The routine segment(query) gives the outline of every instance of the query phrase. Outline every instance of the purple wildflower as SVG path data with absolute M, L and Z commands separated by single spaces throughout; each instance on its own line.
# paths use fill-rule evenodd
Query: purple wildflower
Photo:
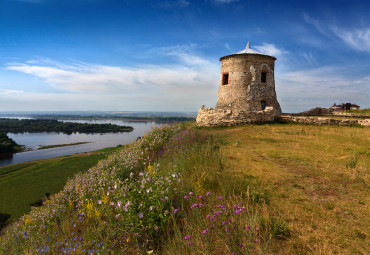
M 208 231 L 208 229 L 205 229 L 203 232 L 203 234 L 206 234 Z
M 190 235 L 187 235 L 183 238 L 186 240 L 190 238 Z

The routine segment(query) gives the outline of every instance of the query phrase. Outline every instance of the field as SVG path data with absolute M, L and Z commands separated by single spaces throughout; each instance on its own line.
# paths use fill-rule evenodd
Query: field
M 297 254 L 301 253 L 326 254 L 338 253 L 345 254 L 369 254 L 368 240 L 370 233 L 369 209 L 370 199 L 369 188 L 370 166 L 370 129 L 354 127 L 320 126 L 289 124 L 273 124 L 271 125 L 252 125 L 230 128 L 209 130 L 209 132 L 221 135 L 228 143 L 223 149 L 227 160 L 227 164 L 231 175 L 237 175 L 241 178 L 256 178 L 265 189 L 270 199 L 270 209 L 284 218 L 291 232 L 291 236 L 271 244 L 270 251 L 279 251 L 279 253 Z
M 16 219 L 24 214 L 29 212 L 31 207 L 30 204 L 44 198 L 46 193 L 54 194 L 62 190 L 65 185 L 68 178 L 70 178 L 79 171 L 85 171 L 102 159 L 106 158 L 105 154 L 113 151 L 117 148 L 109 148 L 103 150 L 82 154 L 35 161 L 17 164 L 9 166 L 0 167 L 0 213 L 6 213 L 11 215 L 10 221 Z
M 0 254 L 16 254 L 20 252 L 44 253 L 97 254 L 300 254 L 369 254 L 369 202 L 370 129 L 358 127 L 321 126 L 292 124 L 247 125 L 234 127 L 196 128 L 194 123 L 186 123 L 185 128 L 175 126 L 158 128 L 137 141 L 112 154 L 85 173 L 80 174 L 69 180 L 62 192 L 48 200 L 43 207 L 32 210 L 29 214 L 5 229 L 0 237 Z M 44 172 L 37 178 L 43 181 L 42 185 L 29 181 L 26 187 L 40 190 L 39 194 L 28 201 L 36 200 L 51 188 L 45 190 L 47 174 L 57 172 L 52 161 L 24 163 L 22 171 L 15 168 L 0 168 L 0 175 L 4 174 L 19 184 L 31 177 L 21 177 L 39 163 Z M 84 161 L 92 157 L 83 156 L 66 164 L 81 169 L 88 169 Z M 12 199 L 3 196 L 10 203 L 19 198 L 8 192 Z M 55 192 L 61 190 L 65 182 L 64 178 Z M 63 163 L 64 158 L 60 157 L 55 162 Z M 57 168 L 65 169 L 66 165 Z

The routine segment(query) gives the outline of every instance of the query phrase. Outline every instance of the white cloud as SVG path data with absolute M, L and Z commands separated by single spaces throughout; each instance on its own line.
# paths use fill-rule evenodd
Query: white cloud
M 313 25 L 319 32 L 326 36 L 330 37 L 330 34 L 326 31 L 326 27 L 322 26 L 320 22 L 318 20 L 311 17 L 307 14 L 303 14 L 303 17 L 306 23 L 307 22 L 309 24 Z
M 370 52 L 370 28 L 355 29 L 347 30 L 341 29 L 337 27 L 333 27 L 333 32 L 340 38 L 348 45 L 354 49 L 360 51 Z
M 20 95 L 24 94 L 24 91 L 22 90 L 8 90 L 0 89 L 0 95 L 5 96 Z
M 257 45 L 253 47 L 255 48 L 262 53 L 273 56 L 278 57 L 279 57 L 285 54 L 288 54 L 288 50 L 287 52 L 286 50 L 277 48 L 274 44 L 264 43 L 262 44 L 264 45 Z
M 370 96 L 370 76 L 358 77 L 345 75 L 344 68 L 341 68 L 328 66 L 326 67 L 290 72 L 276 77 L 276 84 L 277 94 L 284 112 L 294 111 L 300 111 L 307 110 L 314 107 L 329 107 L 335 102 L 337 103 L 350 102 L 358 104 L 363 107 L 370 107 L 368 99 Z
M 304 52 L 300 54 L 306 59 L 306 61 L 311 65 L 316 65 L 317 63 L 316 59 L 315 58 L 312 53 L 312 52 Z
M 306 22 L 312 25 L 322 34 L 328 37 L 332 38 L 336 36 L 335 38 L 339 38 L 352 48 L 358 51 L 370 52 L 370 27 L 365 27 L 361 28 L 355 27 L 345 28 L 334 25 L 326 25 L 328 24 L 323 25 L 319 20 L 313 18 L 306 14 L 303 14 L 303 17 Z
M 212 61 L 178 49 L 166 53 L 176 58 L 176 63 L 172 65 L 144 65 L 136 67 L 109 66 L 75 62 L 67 65 L 47 59 L 26 61 L 22 63 L 9 63 L 5 69 L 25 73 L 41 79 L 48 86 L 50 86 L 60 92 L 52 94 L 25 92 L 21 95 L 7 92 L 15 101 L 24 105 L 28 102 L 33 102 L 33 98 L 38 98 L 40 103 L 49 102 L 51 97 L 55 100 L 54 104 L 60 103 L 58 109 L 63 109 L 68 104 L 82 106 L 86 109 L 95 109 L 94 105 L 101 105 L 101 109 L 107 110 L 111 109 L 174 110 L 194 111 L 203 104 L 214 105 L 217 98 L 217 93 L 219 77 L 219 70 L 218 61 Z M 6 105 L 2 97 L 0 105 Z M 4 90 L 0 95 L 5 96 Z M 114 101 L 115 107 L 111 108 Z

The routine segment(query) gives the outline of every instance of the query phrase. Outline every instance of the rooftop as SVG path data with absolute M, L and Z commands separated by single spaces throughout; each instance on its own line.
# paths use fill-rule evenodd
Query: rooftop
M 249 41 L 245 49 L 236 53 L 235 53 L 222 57 L 220 60 L 224 58 L 225 57 L 234 55 L 243 54 L 247 54 L 260 55 L 272 57 L 276 60 L 276 58 L 272 56 L 265 54 L 259 52 L 252 49 L 251 50 L 250 43 Z

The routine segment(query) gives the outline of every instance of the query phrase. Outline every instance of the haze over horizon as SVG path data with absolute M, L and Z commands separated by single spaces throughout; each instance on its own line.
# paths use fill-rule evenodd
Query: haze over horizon
M 220 57 L 243 50 L 249 40 L 252 49 L 276 57 L 275 68 L 275 79 L 277 95 L 283 112 L 297 112 L 316 107 L 329 107 L 334 103 L 355 103 L 364 108 L 370 108 L 370 2 L 366 0 L 287 1 L 199 0 L 160 0 L 156 1 L 136 0 L 121 1 L 115 0 L 0 0 L 0 111 L 153 111 L 196 112 L 203 103 L 208 107 L 215 107 L 220 77 Z

